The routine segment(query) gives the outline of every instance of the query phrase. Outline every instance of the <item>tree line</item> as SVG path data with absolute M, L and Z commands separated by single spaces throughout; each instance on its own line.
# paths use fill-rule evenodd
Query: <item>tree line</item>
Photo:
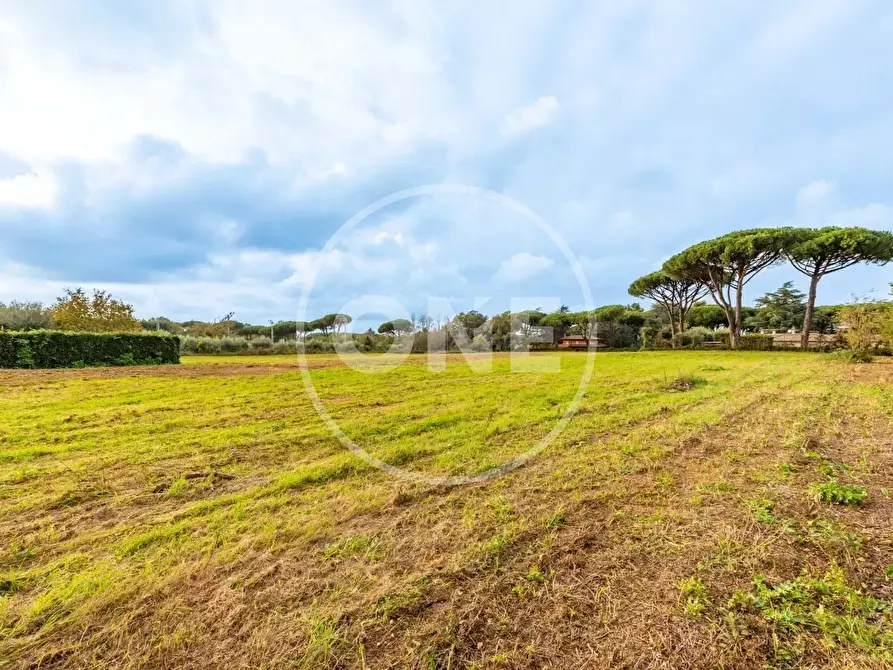
M 631 295 L 651 298 L 666 311 L 675 340 L 676 332 L 684 332 L 686 316 L 698 299 L 709 295 L 725 315 L 729 330 L 731 348 L 738 349 L 744 325 L 743 291 L 748 282 L 765 269 L 786 262 L 809 278 L 809 287 L 801 327 L 801 348 L 807 348 L 814 321 L 818 284 L 823 277 L 860 263 L 884 264 L 893 260 L 893 233 L 856 227 L 839 227 L 811 228 L 781 227 L 737 231 L 693 245 L 668 259 L 659 270 L 636 280 L 628 287 Z
M 551 312 L 536 309 L 489 316 L 473 309 L 442 320 L 423 315 L 388 320 L 364 333 L 348 333 L 352 316 L 333 312 L 308 321 L 271 321 L 266 325 L 238 322 L 232 312 L 212 321 L 191 320 L 178 323 L 165 317 L 137 321 L 132 306 L 99 289 L 88 295 L 82 288 L 68 289 L 50 306 L 19 302 L 0 304 L 0 330 L 53 329 L 88 332 L 135 332 L 141 330 L 159 330 L 195 338 L 232 338 L 332 342 L 346 338 L 363 342 L 370 351 L 384 348 L 396 338 L 419 334 L 436 336 L 447 349 L 455 346 L 457 335 L 476 349 L 508 350 L 515 345 L 551 346 L 572 333 L 612 348 L 690 344 L 710 331 L 727 328 L 730 347 L 738 349 L 742 332 L 765 330 L 800 330 L 802 347 L 807 348 L 810 332 L 832 333 L 841 306 L 817 306 L 817 288 L 822 277 L 860 263 L 883 264 L 893 260 L 893 233 L 857 228 L 826 227 L 817 229 L 785 227 L 741 230 L 693 245 L 668 259 L 659 270 L 634 280 L 628 290 L 633 297 L 650 299 L 653 303 L 647 310 L 637 303 L 600 306 L 593 310 L 573 312 L 565 305 Z M 752 307 L 743 304 L 743 289 L 760 271 L 786 262 L 810 279 L 807 293 L 798 292 L 791 281 L 757 299 Z

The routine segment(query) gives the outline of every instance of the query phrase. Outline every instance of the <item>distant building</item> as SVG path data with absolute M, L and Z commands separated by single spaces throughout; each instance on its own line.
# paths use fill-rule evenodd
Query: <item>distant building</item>
M 586 338 L 580 335 L 567 335 L 559 340 L 556 348 L 565 349 L 584 349 L 594 348 L 596 349 L 608 346 L 597 338 Z

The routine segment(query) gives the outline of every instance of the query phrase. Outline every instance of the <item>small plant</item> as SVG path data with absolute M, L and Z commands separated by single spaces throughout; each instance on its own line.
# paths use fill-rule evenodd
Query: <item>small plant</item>
M 870 351 L 862 349 L 842 349 L 831 353 L 827 356 L 829 359 L 851 364 L 862 364 L 871 363 L 874 357 Z
M 706 380 L 702 378 L 689 375 L 682 375 L 667 383 L 664 387 L 666 391 L 675 392 L 685 392 L 693 390 L 697 387 L 706 384 Z
M 677 584 L 683 601 L 683 608 L 686 615 L 693 616 L 700 616 L 706 609 L 709 604 L 708 593 L 706 586 L 700 578 L 692 577 L 683 579 Z
M 748 501 L 747 506 L 750 510 L 755 520 L 759 523 L 766 525 L 779 525 L 782 521 L 773 514 L 774 504 L 772 500 L 762 498 Z
M 567 525 L 568 523 L 567 519 L 563 513 L 559 512 L 554 514 L 547 519 L 545 525 L 547 529 L 556 529 Z
M 855 485 L 844 485 L 832 480 L 826 482 L 810 485 L 809 490 L 814 500 L 821 503 L 838 504 L 849 506 L 860 506 L 864 503 L 868 496 L 868 492 L 864 487 Z

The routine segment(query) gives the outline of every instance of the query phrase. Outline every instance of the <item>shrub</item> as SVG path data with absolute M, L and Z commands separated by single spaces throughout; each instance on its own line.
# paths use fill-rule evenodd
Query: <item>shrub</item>
M 773 336 L 766 334 L 760 334 L 744 333 L 740 337 L 738 350 L 763 351 L 773 350 Z M 727 333 L 722 336 L 722 340 L 726 347 L 730 347 L 730 337 Z
M 270 353 L 274 343 L 266 336 L 252 339 L 251 341 L 245 343 L 251 353 L 257 353 L 261 354 Z
M 0 332 L 0 368 L 57 368 L 102 365 L 166 364 L 179 364 L 179 338 L 165 334 L 145 333 L 96 333 L 53 331 L 31 331 L 27 332 Z
M 706 341 L 715 341 L 717 336 L 713 330 L 703 327 L 691 327 L 682 334 L 682 346 L 696 346 L 701 344 Z
M 246 350 L 249 346 L 249 342 L 243 338 L 235 337 L 226 337 L 218 339 L 220 353 L 238 353 Z M 264 339 L 268 342 L 270 341 L 266 338 L 261 338 Z M 251 344 L 253 345 L 253 340 Z
M 871 363 L 873 359 L 872 351 L 862 350 L 855 350 L 847 349 L 845 350 L 839 350 L 827 355 L 829 359 L 836 360 L 852 364 L 862 364 Z
M 296 341 L 280 341 L 272 345 L 271 353 L 280 355 L 285 354 L 293 354 L 297 352 Z
M 865 351 L 884 345 L 893 346 L 893 303 L 887 302 L 857 302 L 844 306 L 839 313 L 839 322 L 841 326 L 843 339 L 851 349 Z

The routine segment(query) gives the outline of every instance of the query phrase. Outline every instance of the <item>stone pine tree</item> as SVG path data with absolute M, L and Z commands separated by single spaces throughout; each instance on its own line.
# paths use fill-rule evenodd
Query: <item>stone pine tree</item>
M 695 303 L 706 295 L 708 290 L 704 284 L 684 277 L 677 279 L 662 271 L 656 271 L 633 281 L 628 290 L 631 296 L 642 298 L 648 298 L 660 305 L 666 310 L 669 320 L 671 331 L 673 348 L 677 343 L 677 331 L 680 336 L 684 331 L 685 318 L 688 312 Z
M 797 270 L 810 278 L 810 283 L 803 322 L 801 337 L 801 348 L 807 349 L 812 328 L 818 284 L 822 277 L 859 263 L 884 264 L 893 260 L 893 234 L 886 231 L 878 231 L 857 227 L 828 227 L 817 229 L 798 229 L 796 240 L 785 252 L 786 257 Z
M 793 227 L 777 228 L 748 229 L 727 234 L 692 246 L 669 259 L 662 268 L 665 273 L 677 279 L 706 286 L 715 302 L 725 311 L 729 325 L 731 349 L 739 348 L 742 323 L 743 291 L 745 285 L 762 270 L 783 261 L 785 252 L 796 240 L 796 231 Z

